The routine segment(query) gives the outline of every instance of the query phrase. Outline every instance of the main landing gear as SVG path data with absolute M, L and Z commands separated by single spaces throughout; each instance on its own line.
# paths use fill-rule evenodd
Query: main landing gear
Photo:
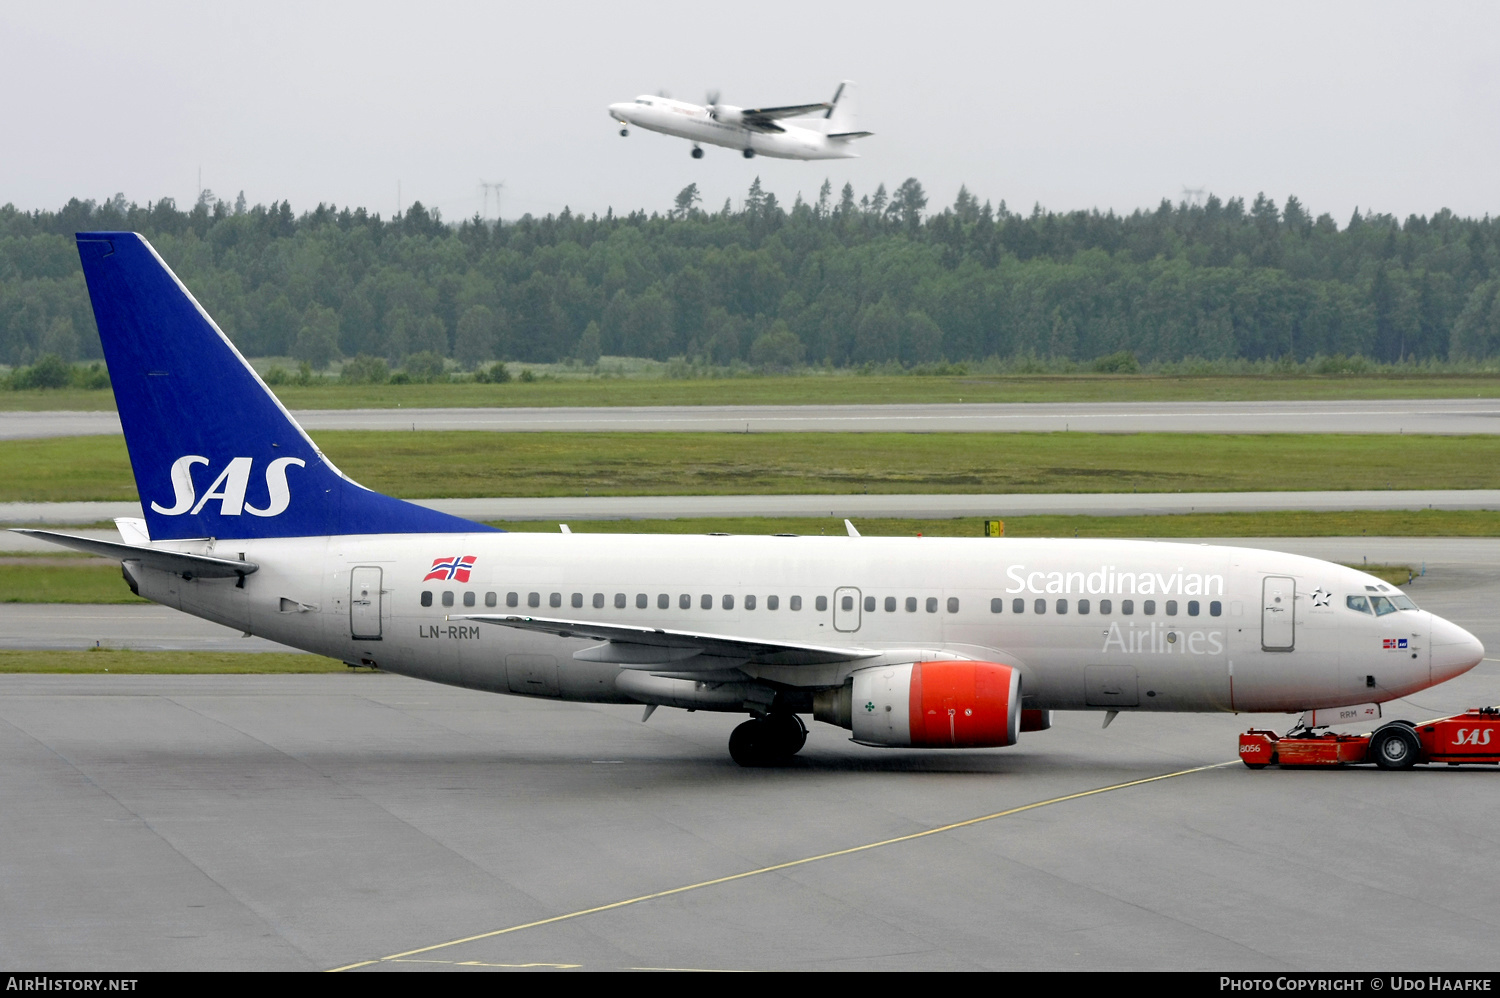
M 785 764 L 805 745 L 808 730 L 797 713 L 779 712 L 746 721 L 734 729 L 729 740 L 729 751 L 735 762 L 744 767 L 772 766 Z
M 692 158 L 697 159 L 703 158 L 704 153 L 701 147 L 694 145 L 691 151 Z
M 743 157 L 747 159 L 754 158 L 756 154 L 754 149 L 748 148 L 743 150 Z

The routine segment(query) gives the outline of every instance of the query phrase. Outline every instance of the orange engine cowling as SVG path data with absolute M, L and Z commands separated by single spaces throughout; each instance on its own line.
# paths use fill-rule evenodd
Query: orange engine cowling
M 853 672 L 851 707 L 854 741 L 872 745 L 941 748 L 997 747 L 1015 744 L 1021 725 L 1020 671 L 1000 663 L 944 660 L 864 669 Z

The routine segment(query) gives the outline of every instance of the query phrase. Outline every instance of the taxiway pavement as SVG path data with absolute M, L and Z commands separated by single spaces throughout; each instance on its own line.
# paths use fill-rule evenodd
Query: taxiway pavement
M 307 430 L 477 430 L 503 432 L 991 432 L 1351 433 L 1471 435 L 1500 433 L 1500 399 L 1469 399 L 1109 403 L 954 403 L 867 405 L 460 408 L 300 410 L 292 413 Z M 0 440 L 121 433 L 116 412 L 0 412 Z

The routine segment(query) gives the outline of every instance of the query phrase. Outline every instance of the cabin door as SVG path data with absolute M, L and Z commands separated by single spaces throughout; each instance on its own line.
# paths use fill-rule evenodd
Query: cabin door
M 857 631 L 861 623 L 861 594 L 859 588 L 849 587 L 842 587 L 837 589 L 834 595 L 834 612 L 833 617 L 835 630 L 845 632 Z
M 1295 580 L 1289 577 L 1268 576 L 1263 580 L 1262 621 L 1262 651 L 1293 651 L 1295 640 Z
M 351 637 L 361 640 L 380 640 L 382 636 L 382 568 L 362 565 L 351 570 L 350 617 Z

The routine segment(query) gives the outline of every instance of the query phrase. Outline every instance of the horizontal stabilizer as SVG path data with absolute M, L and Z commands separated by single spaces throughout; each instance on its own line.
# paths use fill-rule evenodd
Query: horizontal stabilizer
M 123 561 L 136 561 L 145 567 L 188 577 L 207 578 L 230 578 L 252 574 L 260 567 L 255 563 L 94 539 L 36 529 L 12 528 L 12 532 L 30 536 L 76 550 Z
M 849 140 L 872 136 L 875 133 L 867 131 L 852 131 L 850 132 L 844 132 L 830 133 L 827 137 L 830 139 Z
M 869 649 L 833 647 L 717 634 L 585 621 L 511 615 L 449 615 L 448 620 L 471 620 L 565 637 L 578 637 L 673 651 L 656 661 L 672 663 L 672 671 L 723 669 L 723 664 L 706 661 L 712 659 L 730 659 L 762 665 L 815 665 L 848 662 L 876 657 L 880 653 Z M 654 657 L 633 651 L 615 659 L 646 662 Z M 596 654 L 592 658 L 605 660 Z

